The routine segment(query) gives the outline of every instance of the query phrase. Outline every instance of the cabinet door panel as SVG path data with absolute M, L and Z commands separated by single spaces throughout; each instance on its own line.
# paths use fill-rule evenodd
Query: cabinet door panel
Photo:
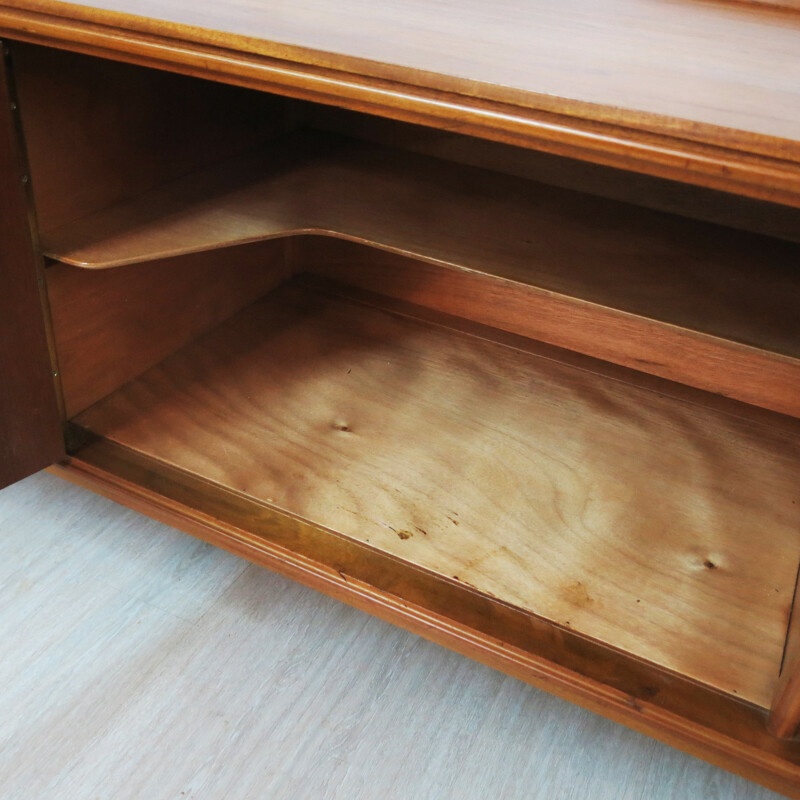
M 64 449 L 59 410 L 47 337 L 44 310 L 38 282 L 39 258 L 34 244 L 25 183 L 25 169 L 15 128 L 13 97 L 9 87 L 8 65 L 5 55 L 0 60 L 0 488 L 63 458 Z

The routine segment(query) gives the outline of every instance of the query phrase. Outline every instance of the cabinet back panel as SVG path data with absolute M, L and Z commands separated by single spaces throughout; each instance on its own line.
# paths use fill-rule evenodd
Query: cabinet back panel
M 588 162 L 465 135 L 453 131 L 431 128 L 313 103 L 297 104 L 297 113 L 300 124 L 313 128 L 503 173 L 554 186 L 578 191 L 649 208 L 800 243 L 800 208 L 775 204 Z
M 13 47 L 20 106 L 40 227 L 44 232 L 140 194 L 158 185 L 235 154 L 289 129 L 289 101 L 270 95 L 149 69 L 32 45 L 18 44 Z
M 800 245 L 726 228 L 408 152 L 313 132 L 296 134 L 221 163 L 48 234 L 42 241 L 49 255 L 90 269 L 121 268 L 135 262 L 309 232 L 345 238 L 433 263 L 434 267 L 411 263 L 406 273 L 418 290 L 439 292 L 444 281 L 481 285 L 467 300 L 482 313 L 504 316 L 504 300 L 518 299 L 516 311 L 499 324 L 505 331 L 512 317 L 526 323 L 526 327 L 510 329 L 560 346 L 800 417 L 800 330 L 796 322 L 800 296 Z M 383 258 L 376 258 L 363 274 L 379 284 L 397 277 L 385 271 Z M 443 310 L 498 326 L 498 321 L 454 307 L 455 295 L 443 294 L 452 304 Z

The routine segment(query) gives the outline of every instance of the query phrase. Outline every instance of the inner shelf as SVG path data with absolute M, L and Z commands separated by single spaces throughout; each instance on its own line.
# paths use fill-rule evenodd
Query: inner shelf
M 800 332 L 796 311 L 800 304 L 800 245 L 739 231 L 379 145 L 310 131 L 168 183 L 135 199 L 42 234 L 43 251 L 53 259 L 85 268 L 109 268 L 266 239 L 311 234 L 350 240 L 462 273 L 463 281 L 491 280 L 476 320 L 503 328 L 503 312 L 487 318 L 490 305 L 527 308 L 525 335 L 789 414 L 800 415 Z
M 441 264 L 457 266 L 720 336 L 794 357 L 800 357 L 800 338 L 795 311 L 800 303 L 800 245 L 701 222 L 396 149 L 309 131 L 282 145 L 270 145 L 169 183 L 136 199 L 42 234 L 45 254 L 57 260 L 88 268 L 107 268 L 276 237 L 312 233 L 341 237 Z
M 767 709 L 780 667 L 800 555 L 800 440 L 795 430 L 773 415 L 734 414 L 724 407 L 654 390 L 651 386 L 558 358 L 553 351 L 518 337 L 450 324 L 445 318 L 297 280 L 284 285 L 77 416 L 73 422 L 90 434 L 321 527 L 583 636 Z

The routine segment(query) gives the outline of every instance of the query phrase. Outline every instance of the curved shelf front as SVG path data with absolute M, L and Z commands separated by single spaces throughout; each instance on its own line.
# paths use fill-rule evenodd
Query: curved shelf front
M 83 268 L 104 269 L 274 238 L 312 234 L 345 239 L 412 258 L 422 281 L 430 281 L 430 264 L 452 268 L 451 280 L 469 293 L 482 293 L 475 320 L 785 413 L 800 414 L 800 336 L 795 311 L 800 305 L 800 246 L 430 157 L 310 131 L 173 181 L 137 198 L 42 235 L 46 256 Z M 389 276 L 361 274 L 370 289 L 389 292 Z M 424 301 L 449 312 L 447 292 Z M 420 285 L 409 299 L 419 302 Z

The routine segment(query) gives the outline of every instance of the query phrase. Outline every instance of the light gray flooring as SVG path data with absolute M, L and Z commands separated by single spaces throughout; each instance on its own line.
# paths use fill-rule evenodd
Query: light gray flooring
M 390 799 L 579 800 L 766 800 L 775 794 L 534 689 L 43 473 L 0 492 L 0 799 L 5 800 L 245 800 Z

